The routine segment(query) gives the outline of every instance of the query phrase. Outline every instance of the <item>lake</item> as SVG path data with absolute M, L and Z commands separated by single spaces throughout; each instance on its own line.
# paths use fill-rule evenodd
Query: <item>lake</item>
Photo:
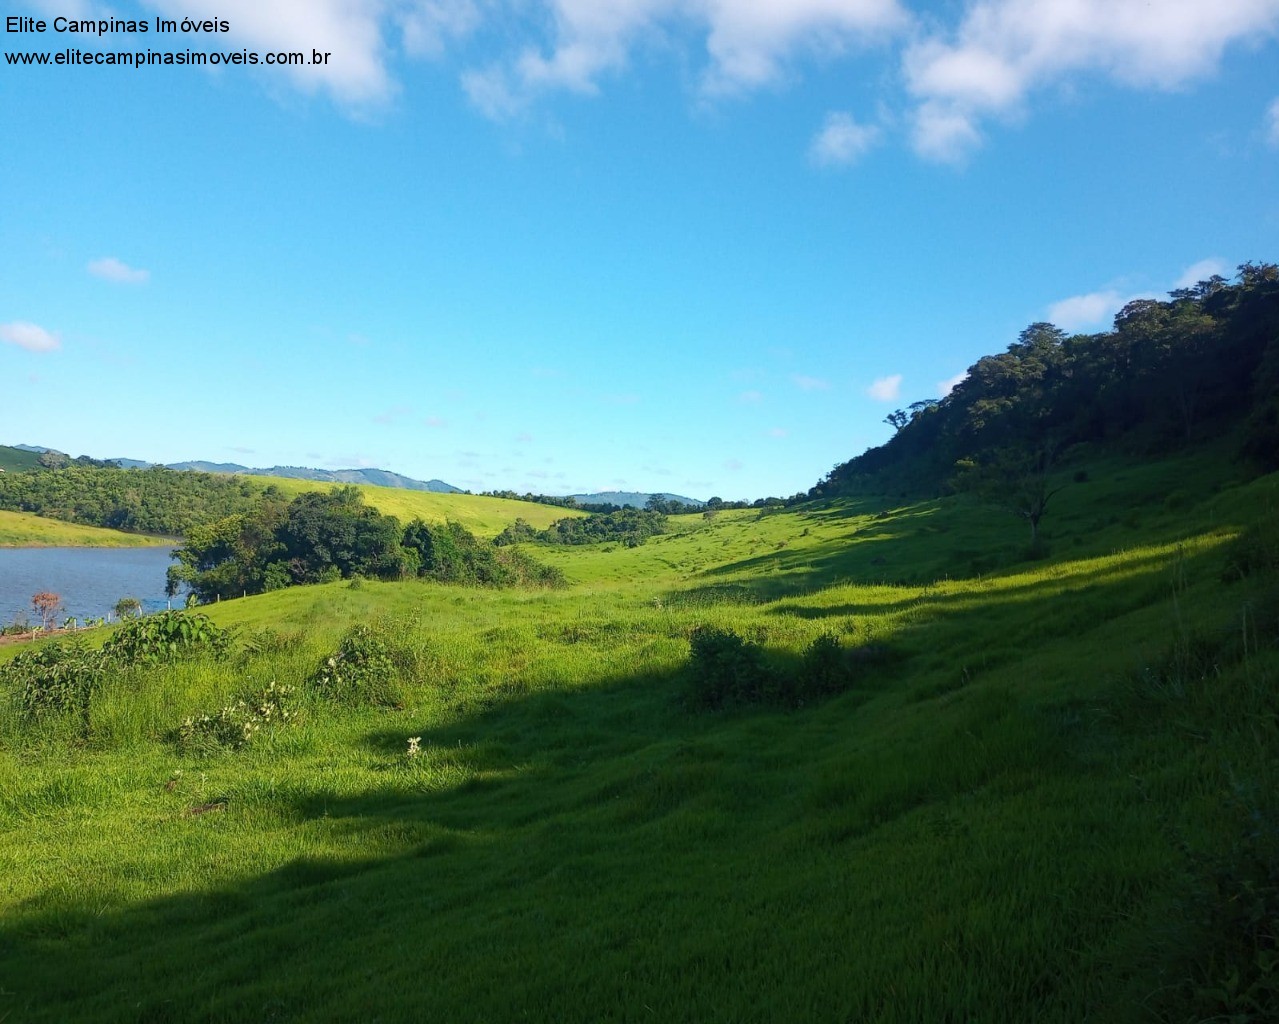
M 169 547 L 125 548 L 0 548 L 0 624 L 8 624 L 16 619 L 38 624 L 39 618 L 32 609 L 31 598 L 36 592 L 51 591 L 62 597 L 63 608 L 58 617 L 59 626 L 68 615 L 80 618 L 105 616 L 123 596 L 141 599 L 145 612 L 159 611 L 169 606 L 165 595 L 166 569 L 172 562 Z M 185 603 L 175 599 L 176 608 Z

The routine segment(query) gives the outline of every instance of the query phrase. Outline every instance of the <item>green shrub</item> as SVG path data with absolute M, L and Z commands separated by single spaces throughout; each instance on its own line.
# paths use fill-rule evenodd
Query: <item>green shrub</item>
M 104 644 L 102 650 L 108 659 L 122 666 L 171 661 L 199 655 L 225 656 L 229 654 L 234 640 L 233 632 L 217 627 L 206 615 L 174 610 L 130 621 L 117 630 Z
M 794 702 L 799 703 L 822 696 L 840 692 L 848 687 L 852 676 L 848 654 L 834 633 L 823 633 L 812 641 L 803 653 L 799 679 L 792 692 Z
M 690 636 L 690 681 L 689 702 L 693 707 L 708 710 L 738 704 L 753 704 L 766 702 L 776 697 L 778 689 L 776 675 L 765 662 L 762 647 L 745 640 L 732 630 L 703 625 L 696 627 Z
M 391 687 L 395 674 L 395 665 L 391 648 L 379 631 L 361 623 L 352 627 L 344 636 L 335 652 L 323 660 L 309 680 L 311 686 L 323 695 L 331 699 L 348 703 L 391 703 Z
M 207 713 L 189 717 L 178 728 L 176 738 L 178 746 L 186 752 L 206 755 L 224 750 L 238 750 L 250 744 L 264 727 L 273 730 L 287 726 L 295 720 L 292 688 L 277 686 L 273 680 L 267 687 L 246 694 L 211 715 Z
M 26 718 L 75 710 L 87 717 L 92 694 L 100 685 L 105 669 L 105 660 L 101 653 L 90 649 L 83 639 L 78 637 L 64 643 L 49 643 L 37 649 L 23 651 L 0 669 L 0 682 L 14 687 L 18 692 L 19 707 Z

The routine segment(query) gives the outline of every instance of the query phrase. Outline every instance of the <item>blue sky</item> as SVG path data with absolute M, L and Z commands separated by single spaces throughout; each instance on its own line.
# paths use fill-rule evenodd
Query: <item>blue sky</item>
M 623 489 L 741 498 L 792 494 L 890 433 L 882 417 L 914 400 L 937 396 L 982 354 L 1003 350 L 1029 322 L 1047 319 L 1070 331 L 1104 330 L 1123 303 L 1279 253 L 1279 0 L 381 0 L 8 1 L 0 15 L 44 18 L 46 33 L 0 33 L 2 51 L 329 51 L 324 67 L 0 67 L 0 305 L 0 443 L 41 443 L 79 454 L 341 467 L 377 466 L 478 491 L 499 488 L 555 493 Z M 226 19 L 225 35 L 56 32 L 54 19 Z

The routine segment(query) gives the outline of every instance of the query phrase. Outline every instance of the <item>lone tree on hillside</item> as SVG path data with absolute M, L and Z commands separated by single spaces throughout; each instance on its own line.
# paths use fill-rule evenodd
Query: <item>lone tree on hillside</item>
M 46 591 L 37 593 L 32 598 L 32 607 L 40 618 L 43 629 L 48 631 L 56 620 L 57 613 L 61 610 L 62 602 L 60 595 Z
M 122 598 L 115 603 L 114 610 L 115 614 L 121 619 L 127 619 L 140 617 L 142 613 L 142 602 L 136 597 L 127 596 Z
M 1030 524 L 1032 545 L 1039 541 L 1039 526 L 1051 499 L 1065 486 L 1049 487 L 1049 476 L 1052 466 L 1052 450 L 1046 447 L 1032 450 L 1013 448 L 999 449 L 986 461 L 980 463 L 970 459 L 961 460 L 957 465 L 959 472 L 954 481 L 955 488 L 973 493 L 981 500 L 1005 509 L 1026 520 Z

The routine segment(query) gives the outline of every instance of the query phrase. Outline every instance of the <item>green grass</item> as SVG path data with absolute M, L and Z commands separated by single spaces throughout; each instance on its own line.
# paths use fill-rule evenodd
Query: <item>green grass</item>
M 1097 463 L 1044 520 L 1053 557 L 1025 562 L 1020 522 L 956 500 L 897 507 L 874 501 L 680 519 L 675 532 L 639 547 L 535 548 L 575 582 L 562 591 L 485 591 L 416 583 L 296 588 L 207 609 L 218 623 L 300 637 L 288 651 L 123 675 L 96 697 L 87 736 L 76 718 L 31 724 L 0 708 L 0 1020 L 29 1021 L 447 1020 L 892 1021 L 1266 1020 L 1266 969 L 1254 961 L 1275 892 L 1264 871 L 1279 821 L 1274 771 L 1279 745 L 1279 583 L 1263 573 L 1223 583 L 1226 552 L 1241 527 L 1274 519 L 1279 479 L 1240 484 L 1218 457 L 1154 465 Z M 845 694 L 791 712 L 759 707 L 709 714 L 686 709 L 688 634 L 701 623 L 729 627 L 761 645 L 778 672 L 793 672 L 807 643 L 830 631 L 851 648 L 873 649 Z M 301 690 L 301 722 L 214 757 L 184 754 L 170 738 L 178 723 L 273 679 Z M 352 623 L 372 623 L 396 650 L 395 699 L 380 706 L 337 706 L 306 690 L 305 680 Z
M 368 504 L 406 524 L 414 518 L 420 518 L 429 523 L 458 522 L 479 537 L 493 537 L 518 518 L 522 518 L 538 529 L 544 529 L 557 519 L 586 514 L 582 512 L 542 504 L 476 495 L 429 492 L 362 484 L 357 486 Z M 339 485 L 290 478 L 254 477 L 252 481 L 266 485 L 274 484 L 289 497 L 311 490 L 327 490 Z
M 54 546 L 77 547 L 133 547 L 172 544 L 172 539 L 79 525 L 34 515 L 0 510 L 0 547 L 39 547 Z
M 21 472 L 39 469 L 39 454 L 7 446 L 0 446 L 0 470 L 7 472 Z

